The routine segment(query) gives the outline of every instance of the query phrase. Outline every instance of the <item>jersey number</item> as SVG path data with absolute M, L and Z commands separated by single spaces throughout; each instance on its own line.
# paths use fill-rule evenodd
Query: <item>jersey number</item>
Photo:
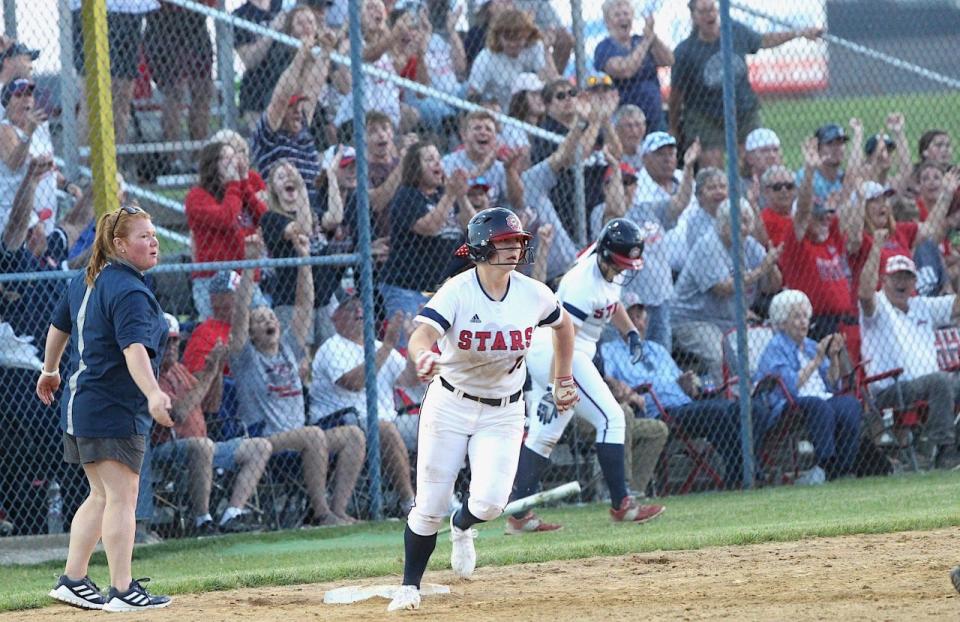
M 508 372 L 508 374 L 511 374 L 522 366 L 524 359 L 523 355 L 516 358 L 515 363 L 511 367 Z

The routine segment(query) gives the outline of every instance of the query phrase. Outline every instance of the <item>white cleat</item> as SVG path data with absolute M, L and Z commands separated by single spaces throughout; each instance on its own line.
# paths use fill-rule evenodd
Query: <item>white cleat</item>
M 387 612 L 406 610 L 416 610 L 420 608 L 421 598 L 420 593 L 417 587 L 412 585 L 403 585 L 394 592 L 393 598 L 387 608 Z
M 454 515 L 451 515 L 450 522 L 450 539 L 452 543 L 451 560 L 451 565 L 452 569 L 457 576 L 464 579 L 468 578 L 473 574 L 476 564 L 476 553 L 474 544 L 474 540 L 477 536 L 477 531 L 472 528 L 461 530 L 453 524 L 453 519 Z

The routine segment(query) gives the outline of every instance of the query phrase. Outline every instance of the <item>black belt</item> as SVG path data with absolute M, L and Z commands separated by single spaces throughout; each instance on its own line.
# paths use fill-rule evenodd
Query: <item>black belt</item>
M 440 377 L 441 385 L 447 390 L 456 394 L 460 397 L 474 401 L 486 405 L 499 407 L 514 403 L 518 401 L 522 394 L 522 389 L 506 398 L 499 399 L 478 397 L 461 391 L 457 389 L 443 378 Z

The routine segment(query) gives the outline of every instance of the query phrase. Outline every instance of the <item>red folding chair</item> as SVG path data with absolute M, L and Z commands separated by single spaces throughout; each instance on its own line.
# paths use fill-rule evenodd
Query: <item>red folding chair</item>
M 792 483 L 799 475 L 802 461 L 799 443 L 805 439 L 806 431 L 804 414 L 797 406 L 780 377 L 773 375 L 768 375 L 751 384 L 751 401 L 756 402 L 766 401 L 776 393 L 780 393 L 786 400 L 786 405 L 775 426 L 759 441 L 754 449 L 757 463 L 758 482 L 767 485 Z M 770 325 L 748 326 L 747 335 L 747 378 L 757 377 L 759 360 L 776 332 Z M 733 388 L 738 387 L 738 351 L 736 330 L 725 333 L 723 340 L 723 371 L 725 384 Z M 736 399 L 737 393 L 734 389 L 730 395 Z
M 682 484 L 674 491 L 669 491 L 669 469 L 670 457 L 665 451 L 661 456 L 659 470 L 661 475 L 658 495 L 663 496 L 670 494 L 688 494 L 701 474 L 707 476 L 720 491 L 725 487 L 723 479 L 712 466 L 711 462 L 715 449 L 708 443 L 700 445 L 686 433 L 684 429 L 670 416 L 650 383 L 635 386 L 634 391 L 642 395 L 648 395 L 655 405 L 663 422 L 669 427 L 671 435 L 682 445 L 684 451 L 693 463 L 693 467 Z

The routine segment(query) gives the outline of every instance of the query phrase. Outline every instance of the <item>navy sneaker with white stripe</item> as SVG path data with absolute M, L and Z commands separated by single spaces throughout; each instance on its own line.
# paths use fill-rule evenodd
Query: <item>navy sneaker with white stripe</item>
M 120 592 L 111 586 L 106 603 L 103 607 L 103 611 L 114 612 L 125 612 L 167 607 L 171 602 L 171 598 L 167 596 L 153 596 L 148 593 L 141 583 L 150 582 L 148 577 L 131 581 L 129 588 L 124 592 Z
M 61 575 L 55 587 L 49 592 L 49 596 L 62 602 L 78 607 L 88 609 L 102 609 L 106 602 L 96 584 L 88 576 L 78 580 L 71 580 L 65 575 Z

